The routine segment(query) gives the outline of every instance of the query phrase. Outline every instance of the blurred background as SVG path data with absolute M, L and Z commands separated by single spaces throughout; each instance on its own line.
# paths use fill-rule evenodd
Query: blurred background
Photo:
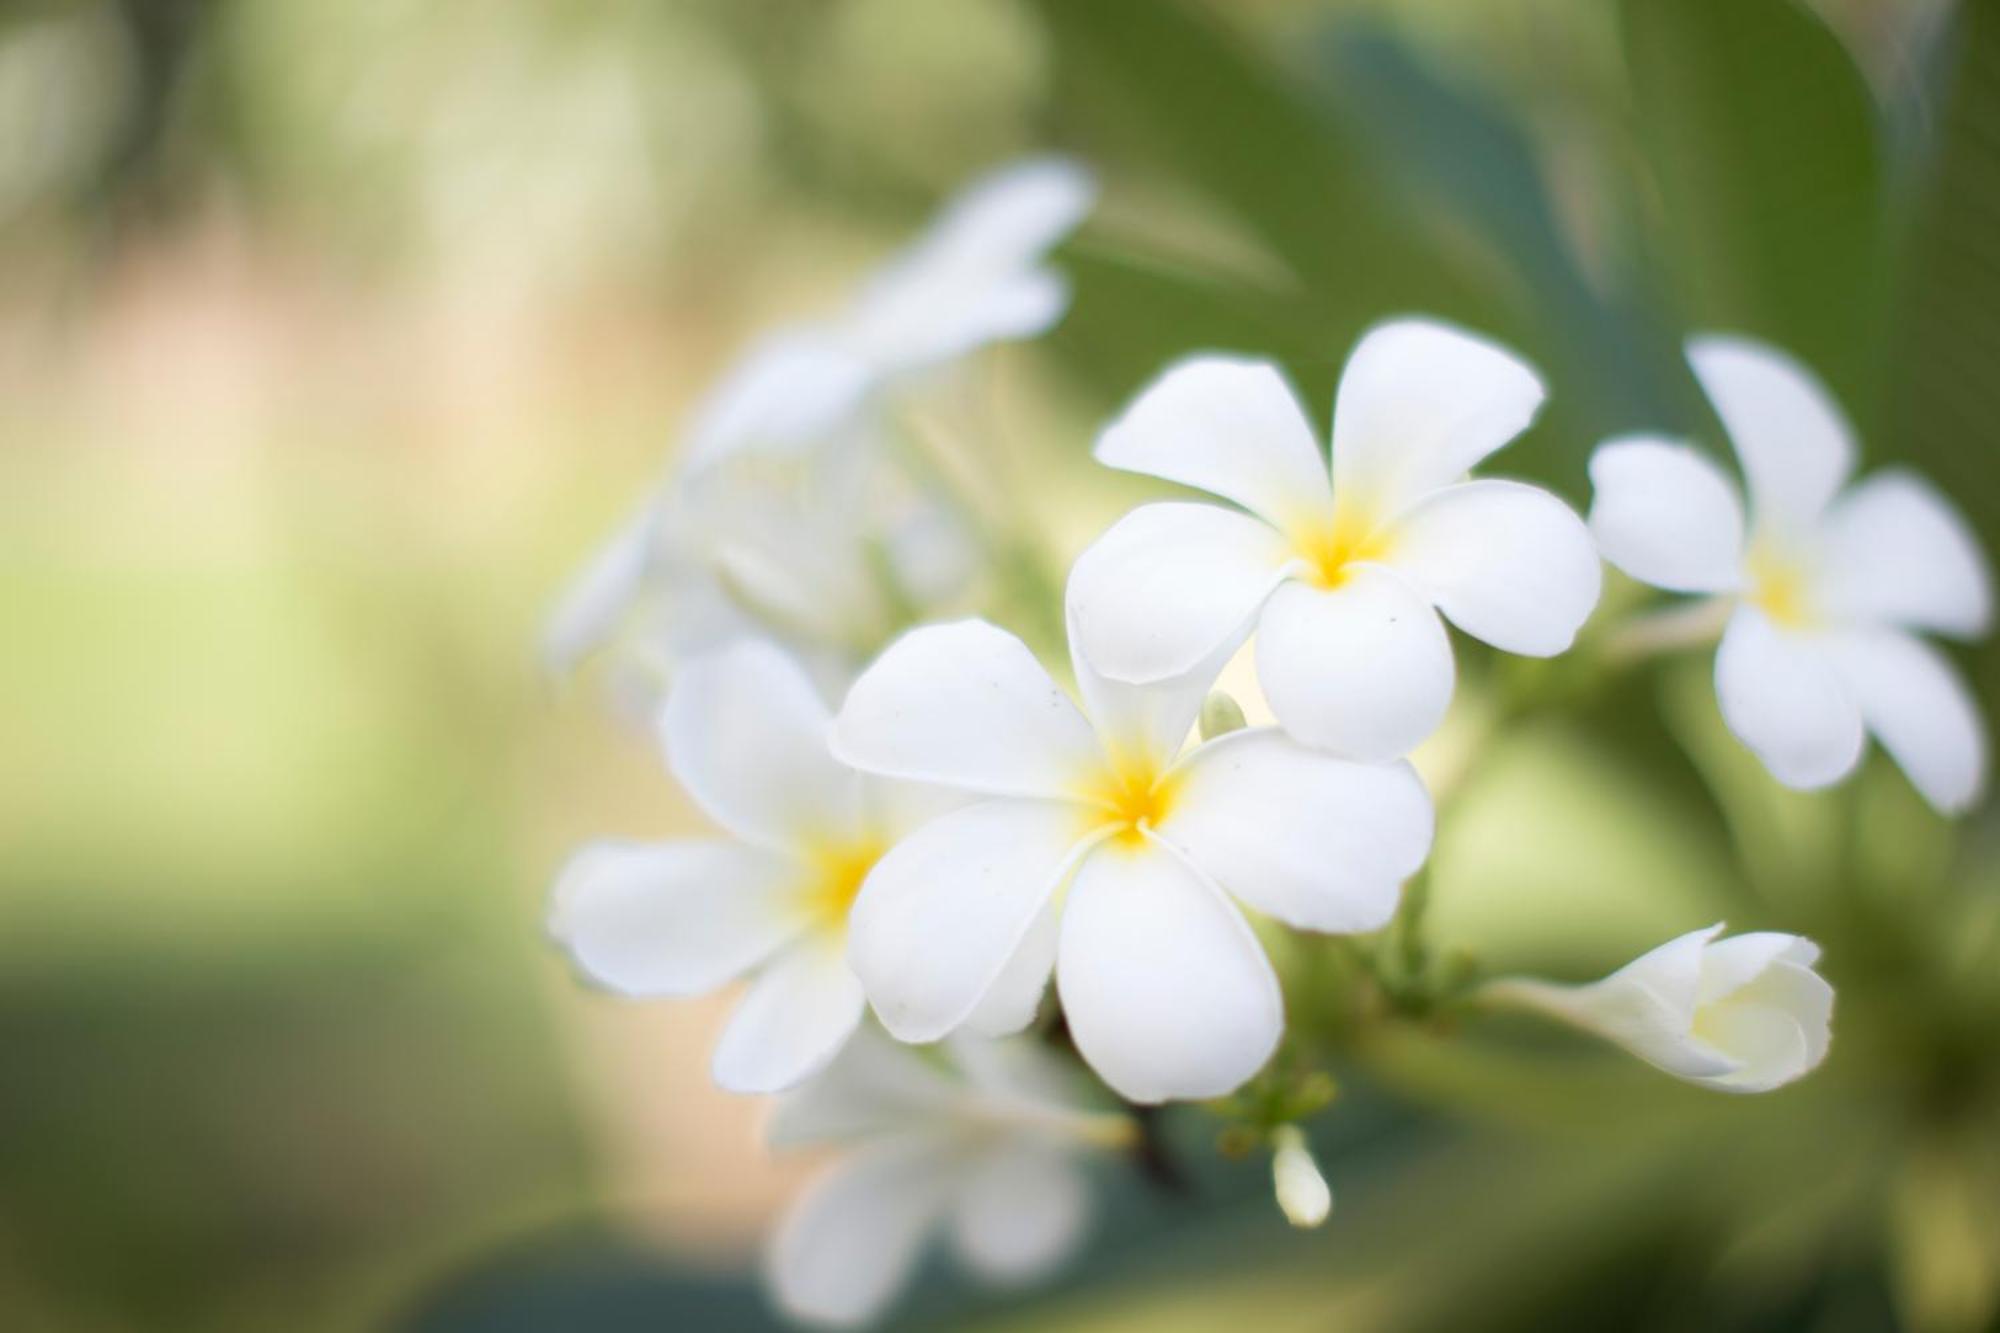
M 706 1052 L 727 1004 L 621 1005 L 578 987 L 540 933 L 545 886 L 575 841 L 702 826 L 589 678 L 556 690 L 534 668 L 538 622 L 555 590 L 672 456 L 680 413 L 760 326 L 821 311 L 963 180 L 1015 154 L 1061 148 L 1094 164 L 1107 187 L 1100 213 L 1060 254 L 1077 300 L 1054 336 L 981 362 L 989 446 L 1061 498 L 1036 517 L 1052 553 L 1073 553 L 1137 493 L 1088 465 L 1093 427 L 1170 356 L 1204 346 L 1281 358 L 1323 423 L 1342 357 L 1368 322 L 1407 309 L 1453 317 L 1522 348 L 1552 381 L 1550 414 L 1498 463 L 1586 503 L 1583 459 L 1603 435 L 1644 427 L 1719 439 L 1676 353 L 1688 328 L 1738 328 L 1795 350 L 1855 416 L 1867 457 L 1926 469 L 2000 547 L 2000 8 L 1945 0 L 1213 0 L 0 0 L 0 1326 L 10 1330 L 762 1328 L 755 1246 L 804 1164 L 764 1158 L 754 1106 L 711 1089 Z M 900 1316 L 919 1327 L 1618 1328 L 1981 1329 L 1995 1319 L 2000 1247 L 2000 842 L 1990 808 L 1948 828 L 1878 759 L 1842 794 L 1786 797 L 1719 733 L 1698 657 L 1581 694 L 1574 708 L 1516 727 L 1456 792 L 1437 863 L 1436 928 L 1489 964 L 1586 977 L 1713 918 L 1820 937 L 1842 1005 L 1833 1061 L 1799 1088 L 1752 1101 L 1715 1097 L 1547 1034 L 1370 1031 L 1339 1056 L 1345 1094 L 1317 1132 L 1340 1206 L 1325 1231 L 1288 1233 L 1255 1162 L 1225 1161 L 1199 1111 L 1170 1120 L 1187 1181 L 1167 1191 L 1107 1166 L 1098 1239 L 1052 1291 L 993 1295 L 932 1271 Z M 1461 640 L 1471 708 L 1509 681 Z M 1990 712 L 2000 655 L 1965 657 Z

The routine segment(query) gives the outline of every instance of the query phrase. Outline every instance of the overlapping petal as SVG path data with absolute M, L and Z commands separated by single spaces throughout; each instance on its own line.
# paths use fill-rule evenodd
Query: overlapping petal
M 1430 849 L 1434 822 L 1431 800 L 1408 764 L 1361 764 L 1309 750 L 1272 728 L 1237 732 L 1202 746 L 1178 771 L 1175 806 L 1157 832 L 1234 896 L 1265 914 L 1306 930 L 1358 933 L 1383 927 L 1395 912 L 1401 884 L 1421 867 Z
M 1965 637 L 1983 634 L 1990 628 L 1993 602 L 1989 571 L 1975 534 L 1957 510 L 1927 482 L 1903 469 L 1889 469 L 1870 475 L 1839 498 L 1826 515 L 1820 593 L 1831 614 L 1850 622 L 1886 624 Z
M 1725 631 L 1716 659 L 1716 689 L 1721 711 L 1729 726 L 1762 760 L 1779 782 L 1802 790 L 1833 784 L 1852 770 L 1862 752 L 1864 736 L 1861 712 L 1853 693 L 1821 641 L 1780 630 L 1757 607 L 1739 606 Z
M 632 996 L 696 995 L 712 990 L 757 965 L 799 934 L 806 922 L 798 901 L 803 868 L 760 850 L 728 842 L 693 840 L 654 844 L 600 841 L 582 848 L 561 872 L 552 895 L 550 929 L 585 973 L 602 985 Z
M 1589 465 L 1594 494 L 1589 526 L 1604 557 L 1631 577 L 1668 590 L 1691 593 L 1716 593 L 1734 590 L 1742 581 L 1745 552 L 1745 521 L 1736 485 L 1718 465 L 1692 447 L 1662 440 L 1630 437 L 1608 442 L 1597 449 Z
M 1533 369 L 1496 344 L 1435 321 L 1406 318 L 1381 325 L 1367 333 L 1350 356 L 1340 382 L 1333 420 L 1332 465 L 1335 490 L 1342 504 L 1361 504 L 1392 515 L 1418 498 L 1461 479 L 1477 463 L 1509 442 L 1530 425 L 1544 398 L 1544 389 Z
M 1687 346 L 1689 362 L 1727 430 L 1748 482 L 1753 524 L 1794 535 L 1808 533 L 1850 475 L 1857 452 L 1850 428 L 1835 403 L 1811 372 L 1791 358 L 1764 344 L 1733 336 L 1715 335 L 1692 339 Z
M 1074 644 L 1082 658 L 1102 674 L 1120 681 L 1148 682 L 1186 673 L 1223 645 L 1239 641 L 1252 624 L 1260 604 L 1286 576 L 1291 546 L 1276 530 L 1254 518 L 1210 504 L 1170 502 L 1144 505 L 1130 512 L 1087 548 L 1072 567 L 1066 592 Z
M 830 716 L 812 684 L 792 658 L 766 641 L 742 641 L 688 663 L 678 676 L 662 714 L 661 731 L 670 769 L 707 814 L 739 837 L 768 846 L 788 849 L 816 839 L 846 835 L 855 830 L 862 815 L 860 777 L 831 757 L 826 743 Z
M 1057 968 L 1058 989 L 1072 1036 L 1091 1067 L 1121 1096 L 1140 1103 L 1221 1095 L 1236 1088 L 1262 1066 L 1275 1047 L 1283 1025 L 1282 1001 L 1271 965 L 1241 915 L 1217 888 L 1160 843 L 1152 842 L 1139 850 L 1106 844 L 1086 857 L 1074 877 L 1064 913 Z
M 1372 566 L 1355 569 L 1340 588 L 1326 591 L 1297 582 L 1282 586 L 1267 602 L 1257 630 L 1256 661 L 1259 680 L 1275 715 L 1293 737 L 1310 746 L 1357 759 L 1385 761 L 1405 755 L 1435 729 L 1447 713 L 1456 671 L 1449 642 L 1433 607 L 1393 570 Z
M 846 964 L 837 936 L 815 931 L 785 951 L 757 976 L 725 1029 L 713 1055 L 712 1070 L 716 1083 L 726 1090 L 748 1094 L 776 1092 L 798 1083 L 827 1065 L 854 1032 L 863 1015 L 865 1001 L 860 983 Z
M 969 620 L 914 629 L 885 650 L 854 684 L 831 730 L 833 752 L 845 762 L 874 773 L 999 795 L 1065 798 L 1100 756 L 1094 731 L 1070 699 L 1019 639 L 982 620 Z
M 1940 651 L 1914 636 L 1892 630 L 1849 632 L 1830 636 L 1828 648 L 1834 667 L 1870 730 L 1897 761 L 1926 800 L 1943 813 L 1960 813 L 1974 804 L 1984 790 L 1988 744 L 1977 702 L 1961 677 Z
M 1283 528 L 1330 517 L 1333 495 L 1309 419 L 1279 372 L 1270 363 L 1220 356 L 1198 356 L 1177 363 L 1160 375 L 1099 437 L 1094 456 L 1108 466 L 1151 475 L 1228 498 Z
M 944 1163 L 950 1147 L 916 1136 L 869 1147 L 834 1165 L 812 1181 L 775 1230 L 766 1261 L 768 1278 L 781 1306 L 797 1318 L 852 1327 L 875 1319 L 907 1281 L 921 1253 L 927 1234 L 949 1205 L 951 1177 Z
M 1566 651 L 1595 606 L 1602 586 L 1598 553 L 1583 523 L 1570 508 L 1544 489 L 1509 481 L 1479 480 L 1448 486 L 1418 501 L 1394 524 L 1389 562 L 1462 631 L 1511 653 L 1547 657 Z
M 1000 799 L 980 802 L 937 819 L 895 845 L 872 870 L 850 916 L 849 959 L 883 1025 L 902 1041 L 936 1041 L 963 1023 L 998 982 L 1027 939 L 1088 829 L 1077 808 L 1060 802 Z

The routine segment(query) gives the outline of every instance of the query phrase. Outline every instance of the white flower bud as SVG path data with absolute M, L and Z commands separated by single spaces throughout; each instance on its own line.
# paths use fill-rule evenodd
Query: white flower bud
M 1325 1222 L 1332 1210 L 1332 1194 L 1312 1155 L 1303 1135 L 1296 1126 L 1285 1125 L 1273 1133 L 1274 1153 L 1272 1163 L 1274 1191 L 1279 1206 L 1290 1224 L 1301 1229 L 1315 1229 Z
M 1483 992 L 1487 999 L 1537 1009 L 1611 1040 L 1664 1071 L 1693 1082 L 1733 1092 L 1765 1092 L 1803 1077 L 1821 1062 L 1829 1045 L 1833 990 L 1812 968 L 1820 953 L 1812 941 L 1793 935 L 1761 931 L 1717 942 L 1721 924 L 1671 940 L 1596 983 L 1571 987 L 1515 977 L 1491 983 Z

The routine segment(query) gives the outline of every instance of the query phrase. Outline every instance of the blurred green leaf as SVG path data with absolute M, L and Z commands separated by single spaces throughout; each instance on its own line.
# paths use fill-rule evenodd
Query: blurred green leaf
M 1793 0 L 1625 0 L 1623 15 L 1635 121 L 1659 195 L 1660 251 L 1672 265 L 1680 315 L 1691 328 L 1728 329 L 1767 339 L 1796 353 L 1824 376 L 1853 416 L 1866 421 L 1878 394 L 1885 244 L 1881 154 L 1876 110 L 1861 76 L 1833 33 Z

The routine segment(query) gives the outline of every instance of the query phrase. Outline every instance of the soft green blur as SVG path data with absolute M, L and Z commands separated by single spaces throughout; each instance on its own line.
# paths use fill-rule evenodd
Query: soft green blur
M 2000 549 L 2000 15 L 1934 0 L 1441 0 L 1193 4 L 1134 0 L 0 0 L 0 1259 L 0 1329 L 77 1330 L 756 1328 L 770 1320 L 753 1285 L 758 1233 L 798 1174 L 754 1147 L 755 1108 L 706 1084 L 715 1005 L 625 1006 L 580 989 L 541 938 L 542 894 L 566 847 L 586 837 L 702 827 L 590 676 L 557 691 L 533 667 L 539 617 L 562 580 L 670 458 L 679 413 L 761 325 L 821 309 L 960 181 L 1011 155 L 1057 147 L 1091 161 L 1107 185 L 1101 213 L 1061 254 L 1077 303 L 1049 340 L 981 363 L 984 440 L 1047 506 L 1028 517 L 1061 561 L 1142 491 L 1088 465 L 1093 426 L 1171 356 L 1208 346 L 1276 356 L 1323 415 L 1346 348 L 1380 316 L 1419 309 L 1493 332 L 1547 372 L 1550 412 L 1497 463 L 1585 503 L 1584 458 L 1606 434 L 1648 428 L 1719 439 L 1675 350 L 1687 328 L 1738 328 L 1796 350 L 1849 406 L 1871 465 L 1904 461 L 1933 475 Z M 1711 919 L 1817 937 L 1841 996 L 1833 1058 L 1803 1085 L 1762 1099 L 1722 1098 L 1526 1023 L 1464 1031 L 1390 1018 L 1342 1040 L 1340 1097 L 1313 1129 L 1338 1205 L 1324 1231 L 1289 1233 L 1252 1162 L 1226 1160 L 1202 1111 L 1168 1117 L 1192 1193 L 1170 1197 L 1113 1170 L 1091 1253 L 1050 1293 L 991 1296 L 935 1271 L 903 1311 L 926 1328 L 1618 1328 L 1981 1329 L 2000 1314 L 2000 840 L 1990 805 L 1947 826 L 1879 756 L 1846 790 L 1810 799 L 1781 792 L 1722 731 L 1695 656 L 1616 676 L 1524 671 L 1459 643 L 1466 698 L 1435 759 L 1452 775 L 1430 909 L 1437 950 L 1580 979 Z M 2000 651 L 1965 656 L 1989 712 L 2000 699 Z

